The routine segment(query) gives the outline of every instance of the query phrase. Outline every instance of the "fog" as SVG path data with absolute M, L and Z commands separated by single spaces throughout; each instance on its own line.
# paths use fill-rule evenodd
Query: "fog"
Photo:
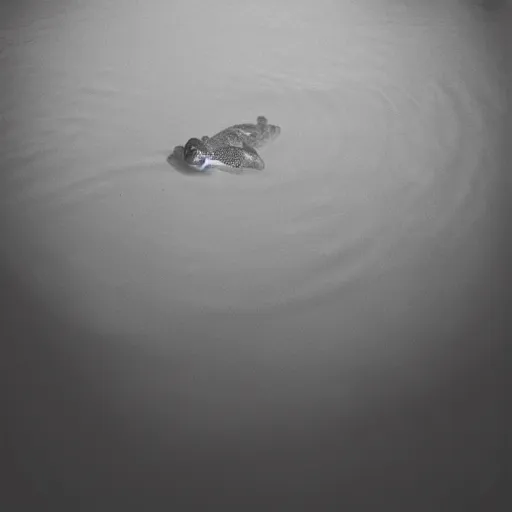
M 5 451 L 1 457 L 6 508 L 41 505 L 44 510 L 190 510 L 283 511 L 392 510 L 401 511 L 496 510 L 505 467 L 505 362 L 503 344 L 509 337 L 507 295 L 509 250 L 510 137 L 509 102 L 512 7 L 505 1 L 260 0 L 244 1 L 29 0 L 0 6 L 0 166 L 1 306 L 0 325 Z M 281 136 L 261 150 L 266 170 L 236 175 L 219 170 L 210 174 L 177 172 L 166 160 L 175 146 L 238 123 L 255 121 L 260 114 L 281 127 Z

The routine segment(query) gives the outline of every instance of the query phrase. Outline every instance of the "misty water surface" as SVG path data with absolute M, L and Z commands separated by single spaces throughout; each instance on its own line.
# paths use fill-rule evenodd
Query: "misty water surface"
M 395 510 L 448 510 L 454 504 L 478 504 L 499 474 L 500 419 L 499 379 L 494 368 L 492 292 L 499 273 L 499 199 L 507 106 L 503 40 L 511 9 L 502 3 L 393 1 L 266 1 L 53 1 L 7 3 L 0 8 L 1 210 L 5 358 L 10 378 L 13 471 L 26 487 L 25 497 L 99 510 L 107 502 L 143 510 L 152 499 L 171 504 L 241 506 L 242 510 L 272 510 L 280 504 L 298 510 L 335 510 L 343 504 L 367 511 L 386 503 Z M 258 114 L 281 126 L 281 137 L 260 151 L 267 168 L 259 173 L 197 175 L 179 173 L 165 161 L 174 146 L 240 122 L 255 122 Z M 328 508 L 310 508 L 325 498 Z

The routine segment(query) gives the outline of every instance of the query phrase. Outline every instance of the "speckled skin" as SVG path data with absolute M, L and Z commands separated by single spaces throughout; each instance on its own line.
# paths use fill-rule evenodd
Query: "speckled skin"
M 208 170 L 214 167 L 227 167 L 237 169 L 252 169 L 263 170 L 265 166 L 264 162 L 255 150 L 246 144 L 242 145 L 242 147 L 227 145 L 212 147 L 203 141 L 196 138 L 191 138 L 186 144 L 184 148 L 184 160 L 190 165 L 202 171 Z
M 256 149 L 275 139 L 280 133 L 280 127 L 268 124 L 267 119 L 263 116 L 257 117 L 257 124 L 251 124 L 249 123 L 234 125 L 218 133 L 210 138 L 206 137 L 201 138 L 203 141 L 208 143 L 211 148 L 221 147 L 227 145 L 242 147 L 244 144 Z
M 268 124 L 267 119 L 263 116 L 258 116 L 256 124 L 246 123 L 232 126 L 210 137 L 205 136 L 200 140 L 196 138 L 190 139 L 185 146 L 183 152 L 185 162 L 197 169 L 203 171 L 216 167 L 223 168 L 264 170 L 265 164 L 255 149 L 260 147 L 274 139 L 280 134 L 280 127 Z

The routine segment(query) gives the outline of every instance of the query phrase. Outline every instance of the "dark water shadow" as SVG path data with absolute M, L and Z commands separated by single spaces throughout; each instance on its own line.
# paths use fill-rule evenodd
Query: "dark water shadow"
M 501 10 L 504 10 L 507 6 L 507 0 L 479 0 L 478 5 L 484 10 L 490 12 Z
M 353 415 L 334 403 L 320 406 L 313 423 L 301 427 L 301 408 L 291 406 L 289 421 L 266 429 L 265 406 L 257 417 L 262 423 L 231 430 L 230 423 L 216 432 L 208 422 L 212 404 L 237 404 L 242 398 L 212 380 L 204 405 L 189 400 L 202 385 L 187 377 L 204 370 L 212 375 L 219 370 L 218 361 L 201 366 L 190 353 L 179 351 L 180 340 L 193 345 L 194 333 L 187 328 L 176 332 L 165 353 L 155 353 L 143 344 L 136 333 L 128 337 L 93 333 L 84 326 L 62 316 L 42 297 L 36 297 L 19 277 L 0 268 L 0 301 L 5 315 L 0 322 L 0 365 L 6 384 L 0 392 L 4 412 L 3 433 L 7 448 L 0 459 L 0 467 L 8 477 L 0 503 L 1 510 L 19 510 L 43 505 L 52 510 L 75 510 L 79 500 L 82 510 L 102 510 L 101 505 L 107 503 L 111 510 L 143 510 L 148 497 L 181 510 L 217 508 L 224 510 L 265 510 L 273 503 L 283 504 L 283 510 L 314 510 L 320 495 L 328 510 L 378 510 L 380 505 L 393 510 L 427 511 L 434 510 L 497 510 L 500 463 L 498 455 L 504 432 L 501 414 L 505 401 L 499 366 L 481 360 L 418 395 L 372 404 Z M 243 362 L 256 372 L 252 382 L 227 367 L 227 373 L 234 385 L 262 403 L 263 379 L 270 379 L 270 385 L 283 385 L 280 366 L 270 373 L 248 359 Z M 281 395 L 307 404 L 309 400 L 293 388 Z M 245 317 L 242 324 L 257 325 L 261 318 Z M 318 379 L 314 372 L 304 369 L 303 378 Z M 196 422 L 185 411 L 196 408 Z M 308 482 L 306 487 L 297 489 L 296 480 Z M 257 506 L 247 509 L 242 505 L 249 500 Z M 229 346 L 218 342 L 216 350 L 226 350 Z M 169 410 L 169 414 L 155 415 L 155 410 Z M 225 492 L 225 482 L 229 480 L 232 490 Z M 285 370 L 284 378 L 294 380 Z

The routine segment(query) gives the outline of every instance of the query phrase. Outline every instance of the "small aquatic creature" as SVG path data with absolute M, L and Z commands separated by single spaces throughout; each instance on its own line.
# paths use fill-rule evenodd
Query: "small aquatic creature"
M 231 171 L 240 171 L 244 169 L 253 169 L 262 170 L 266 165 L 256 150 L 278 137 L 281 131 L 279 126 L 269 124 L 265 116 L 258 116 L 256 124 L 248 123 L 233 125 L 210 137 L 204 135 L 201 139 L 195 138 L 189 139 L 185 146 L 177 146 L 167 160 L 177 162 L 182 161 L 195 170 L 204 172 L 216 168 Z

